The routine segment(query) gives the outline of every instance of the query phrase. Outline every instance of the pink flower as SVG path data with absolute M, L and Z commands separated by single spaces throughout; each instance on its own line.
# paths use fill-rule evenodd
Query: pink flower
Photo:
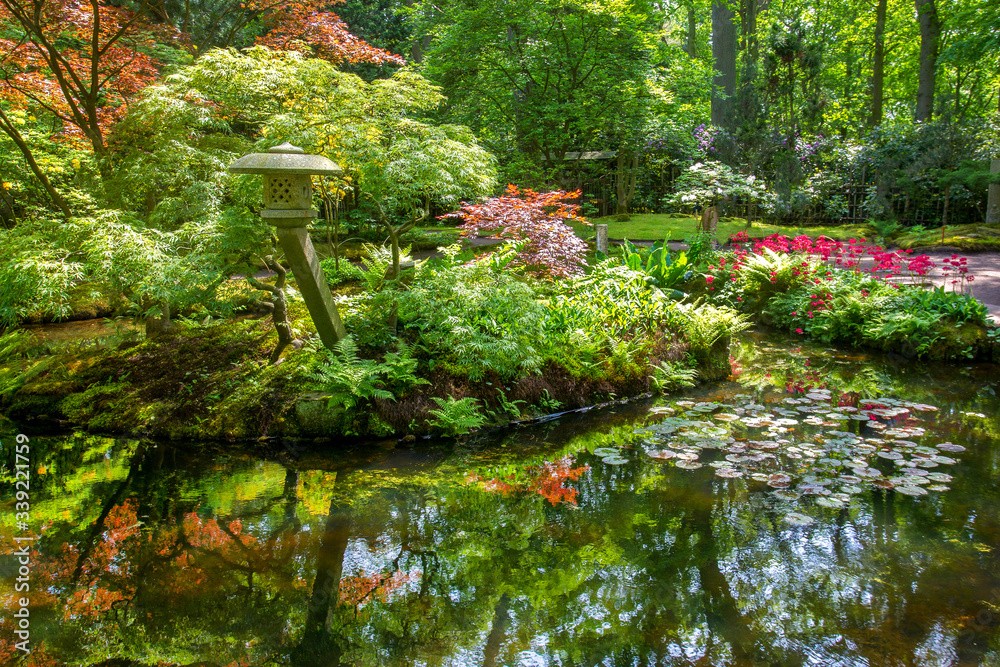
M 714 280 L 715 279 L 714 276 L 707 276 L 706 279 L 709 284 L 711 284 Z
M 796 333 L 801 334 L 803 333 L 803 330 L 800 328 L 795 329 Z

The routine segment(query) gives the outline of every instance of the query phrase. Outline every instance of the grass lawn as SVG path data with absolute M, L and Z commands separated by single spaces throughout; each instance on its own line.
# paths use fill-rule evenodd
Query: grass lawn
M 957 248 L 964 251 L 1000 251 L 1000 225 L 969 224 L 965 225 L 950 225 L 945 228 L 943 236 L 941 227 L 915 232 L 903 232 L 895 236 L 891 240 L 893 244 L 905 249 L 928 248 L 941 245 Z
M 695 233 L 699 218 L 688 214 L 636 214 L 628 222 L 618 222 L 612 216 L 590 220 L 595 224 L 608 224 L 610 238 L 615 239 L 627 238 L 633 240 L 657 241 L 666 239 L 680 241 L 691 236 Z M 748 228 L 744 218 L 722 218 L 718 228 L 718 240 L 723 243 L 736 233 L 744 231 L 752 238 L 761 238 L 777 233 L 794 237 L 803 234 L 814 237 L 822 235 L 838 240 L 847 240 L 853 238 L 871 238 L 875 232 L 869 225 L 850 225 L 827 227 L 788 227 L 755 222 Z M 576 224 L 574 228 L 581 237 L 587 239 L 593 238 L 595 233 L 593 227 Z
M 415 229 L 423 231 L 440 233 L 443 232 L 453 233 L 457 235 L 461 232 L 455 225 L 420 225 Z

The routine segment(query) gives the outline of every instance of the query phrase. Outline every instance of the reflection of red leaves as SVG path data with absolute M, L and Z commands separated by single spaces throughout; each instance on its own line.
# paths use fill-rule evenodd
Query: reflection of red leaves
M 135 595 L 135 570 L 155 554 L 155 560 L 162 563 L 170 562 L 185 575 L 170 577 L 172 593 L 179 596 L 204 594 L 206 586 L 226 586 L 226 578 L 217 576 L 220 564 L 247 562 L 248 553 L 264 562 L 275 555 L 274 551 L 290 545 L 264 544 L 245 532 L 239 519 L 221 523 L 213 518 L 206 519 L 193 512 L 184 515 L 179 525 L 163 527 L 155 536 L 143 534 L 136 513 L 137 501 L 130 499 L 112 509 L 104 521 L 102 533 L 96 537 L 81 565 L 78 583 L 72 583 L 81 549 L 75 545 L 64 545 L 60 554 L 54 557 L 32 550 L 33 577 L 42 584 L 32 587 L 32 606 L 61 608 L 65 621 L 95 618 L 118 605 L 127 604 Z
M 376 599 L 382 602 L 386 602 L 394 592 L 408 583 L 419 579 L 423 575 L 420 571 L 409 573 L 398 570 L 391 575 L 378 573 L 370 575 L 359 575 L 344 577 L 340 580 L 339 597 L 341 603 L 354 606 L 361 605 Z
M 541 275 L 564 277 L 580 273 L 585 265 L 584 259 L 588 246 L 564 220 L 586 221 L 577 213 L 578 206 L 567 201 L 579 198 L 580 191 L 571 192 L 559 191 L 539 193 L 509 184 L 503 196 L 487 199 L 479 204 L 464 204 L 459 211 L 442 217 L 463 220 L 461 228 L 467 236 L 491 231 L 494 238 L 516 241 L 527 240 L 529 245 L 517 256 L 520 264 Z
M 504 480 L 482 478 L 476 475 L 470 475 L 467 480 L 476 484 L 484 491 L 506 495 L 523 492 L 536 492 L 544 497 L 553 506 L 561 502 L 576 504 L 577 489 L 565 486 L 566 481 L 577 481 L 583 473 L 590 468 L 586 465 L 572 468 L 573 457 L 567 456 L 555 461 L 545 463 L 539 466 L 529 466 L 525 469 L 529 477 L 526 481 L 517 482 L 512 476 Z

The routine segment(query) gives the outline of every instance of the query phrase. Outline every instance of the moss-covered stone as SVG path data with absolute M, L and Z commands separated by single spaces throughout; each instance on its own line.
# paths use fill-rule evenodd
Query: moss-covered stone
M 957 325 L 949 322 L 939 322 L 932 329 L 931 334 L 936 340 L 926 355 L 927 359 L 938 360 L 968 359 L 987 358 L 990 352 L 987 345 L 986 327 L 981 324 L 969 322 Z
M 730 360 L 730 337 L 722 337 L 714 343 L 706 355 L 699 359 L 698 371 L 700 379 L 704 381 L 715 381 L 727 378 L 732 372 Z

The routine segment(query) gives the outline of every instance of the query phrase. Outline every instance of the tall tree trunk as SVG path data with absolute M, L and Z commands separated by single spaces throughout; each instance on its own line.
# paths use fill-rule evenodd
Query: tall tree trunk
M 418 64 L 423 63 L 424 55 L 430 48 L 432 36 L 428 34 L 419 37 L 415 37 L 410 49 L 411 62 Z M 407 8 L 412 8 L 417 0 L 404 0 L 404 3 Z
M 874 45 L 871 110 L 867 125 L 870 130 L 882 124 L 883 118 L 884 84 L 885 42 L 885 28 L 887 8 L 887 0 L 878 0 L 876 11 L 876 21 L 874 37 Z
M 692 58 L 696 56 L 697 48 L 697 18 L 694 0 L 689 0 L 687 7 L 687 36 L 685 50 Z
M 741 47 L 748 67 L 753 67 L 756 65 L 759 53 L 759 48 L 757 36 L 757 19 L 760 8 L 758 4 L 758 0 L 743 0 L 741 11 Z
M 632 155 L 629 163 L 630 167 L 626 167 L 626 161 L 627 157 L 623 151 L 619 151 L 617 158 L 616 201 L 616 214 L 623 215 L 628 215 L 631 202 L 635 194 L 638 169 L 638 155 Z
M 732 98 L 735 92 L 736 80 L 736 32 L 734 12 L 726 4 L 717 0 L 712 7 L 712 47 L 714 67 L 717 72 L 713 79 L 711 103 L 711 124 L 721 127 L 729 127 L 732 120 Z
M 932 119 L 936 78 L 937 60 L 939 53 L 939 42 L 941 27 L 934 0 L 915 0 L 921 36 L 921 44 L 919 58 L 919 72 L 915 114 L 915 121 L 927 121 Z

